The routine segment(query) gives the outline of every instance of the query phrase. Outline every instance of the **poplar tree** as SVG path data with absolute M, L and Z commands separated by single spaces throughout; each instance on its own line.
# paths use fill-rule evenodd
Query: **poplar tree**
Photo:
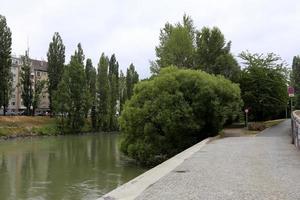
M 97 87 L 98 86 L 97 93 L 98 97 L 97 99 L 98 103 L 97 108 L 98 127 L 100 131 L 107 131 L 109 127 L 108 118 L 108 113 L 109 101 L 108 103 L 109 97 L 109 90 L 108 69 L 109 61 L 108 57 L 106 57 L 104 53 L 102 53 L 98 64 Z
M 96 103 L 96 71 L 94 67 L 93 66 L 91 59 L 87 59 L 86 62 L 85 70 L 86 80 L 86 85 L 88 94 L 88 98 L 86 106 L 86 116 L 89 110 L 91 110 L 91 114 L 92 128 L 95 129 L 96 127 L 96 115 L 95 111 Z
M 126 80 L 126 76 L 124 74 L 122 70 L 120 71 L 119 84 L 119 89 L 120 105 L 120 115 L 122 111 L 123 110 L 123 106 L 127 98 Z
M 80 44 L 79 42 L 78 47 L 73 56 L 71 56 L 71 60 L 69 64 L 64 71 L 62 80 L 59 84 L 57 92 L 55 94 L 55 111 L 61 113 L 67 117 L 66 123 L 62 123 L 66 126 L 63 130 L 75 132 L 80 132 L 84 124 L 84 120 L 85 108 L 87 100 L 86 93 L 86 83 L 85 72 L 83 63 L 84 59 L 84 55 Z
M 7 26 L 6 19 L 4 16 L 0 15 L 0 107 L 4 106 L 3 107 L 4 115 L 6 114 L 6 110 L 8 106 L 10 95 L 12 91 L 12 82 L 11 63 L 12 63 L 11 58 L 11 47 L 12 41 L 10 28 Z
M 48 61 L 48 78 L 49 80 L 48 85 L 48 89 L 50 105 L 49 106 L 52 114 L 53 108 L 53 94 L 57 89 L 58 85 L 61 80 L 63 73 L 64 69 L 65 57 L 65 47 L 61 38 L 58 32 L 55 32 L 51 42 L 50 42 L 47 55 Z
M 130 99 L 133 94 L 133 90 L 134 86 L 139 80 L 139 76 L 135 69 L 135 66 L 132 64 L 131 63 L 128 69 L 127 68 L 126 81 L 126 88 L 127 92 L 126 94 L 128 99 Z
M 108 120 L 109 125 L 109 129 L 110 131 L 114 131 L 118 129 L 117 120 L 117 106 L 119 98 L 118 96 L 119 92 L 118 86 L 119 74 L 119 65 L 114 54 L 113 54 L 110 59 L 109 62 L 109 72 L 108 76 L 109 82 L 109 122 Z
M 26 108 L 26 114 L 28 115 L 32 114 L 30 112 L 30 107 L 32 106 L 33 94 L 33 89 L 32 87 L 33 85 L 31 77 L 31 64 L 30 59 L 28 53 L 28 51 L 26 51 L 24 56 L 21 57 L 22 61 L 21 71 L 20 76 L 21 96 L 22 100 L 23 100 L 23 104 Z

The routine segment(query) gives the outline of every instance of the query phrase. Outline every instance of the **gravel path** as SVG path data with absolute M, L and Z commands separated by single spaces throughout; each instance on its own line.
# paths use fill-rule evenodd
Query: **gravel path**
M 164 200 L 162 199 L 175 200 L 195 199 L 200 200 L 232 200 L 283 200 L 287 199 L 296 200 L 300 199 L 300 153 L 290 142 L 290 120 L 287 120 L 280 124 L 262 132 L 257 136 L 224 138 L 211 142 L 184 162 L 171 172 L 154 184 L 146 189 L 137 199 L 140 200 Z

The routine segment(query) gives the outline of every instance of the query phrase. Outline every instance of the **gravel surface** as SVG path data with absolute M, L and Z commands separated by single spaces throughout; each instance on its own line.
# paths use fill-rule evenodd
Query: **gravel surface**
M 149 187 L 136 199 L 141 200 L 161 200 L 165 199 L 172 200 L 184 200 L 186 199 L 209 200 L 282 200 L 287 199 L 296 200 L 300 199 L 300 152 L 291 144 L 290 131 L 290 120 L 287 120 L 282 123 L 266 130 L 262 132 L 257 136 L 225 138 L 213 141 L 194 154 L 171 172 Z

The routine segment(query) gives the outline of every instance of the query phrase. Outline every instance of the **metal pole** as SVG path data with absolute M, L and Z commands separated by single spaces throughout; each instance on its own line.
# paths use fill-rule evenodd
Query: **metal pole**
M 245 123 L 247 129 L 248 126 L 248 112 L 246 112 L 246 120 Z
M 290 96 L 290 102 L 291 106 L 290 110 L 290 114 L 292 117 L 292 102 L 293 104 L 292 99 Z

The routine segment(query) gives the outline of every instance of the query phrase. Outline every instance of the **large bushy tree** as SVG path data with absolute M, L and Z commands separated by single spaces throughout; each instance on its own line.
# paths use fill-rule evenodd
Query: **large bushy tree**
M 52 114 L 53 108 L 53 95 L 54 93 L 57 89 L 58 85 L 61 80 L 64 71 L 65 55 L 65 47 L 63 43 L 62 39 L 58 32 L 55 32 L 51 42 L 50 42 L 47 55 L 48 61 L 48 78 L 49 80 L 48 85 L 48 89 L 50 105 L 49 106 Z
M 11 66 L 12 62 L 11 57 L 11 46 L 12 42 L 11 33 L 10 29 L 7 24 L 6 19 L 4 16 L 0 15 L 0 107 L 3 107 L 4 115 L 6 114 L 6 108 L 8 107 L 9 99 L 11 95 L 12 89 L 12 81 Z
M 205 138 L 216 134 L 229 119 L 231 121 L 239 115 L 241 107 L 240 89 L 238 85 L 220 76 L 213 76 L 201 71 L 180 69 L 173 67 L 161 69 L 160 74 L 150 79 L 138 83 L 135 87 L 133 96 L 126 103 L 120 118 L 120 122 L 122 133 L 121 150 L 126 154 L 135 159 L 143 164 L 150 165 L 156 164 L 170 157 Z
M 248 52 L 242 52 L 240 55 L 241 58 L 245 67 L 241 73 L 240 84 L 241 89 L 242 93 L 242 97 L 244 102 L 245 108 L 249 108 L 249 113 L 252 120 L 260 121 L 265 120 L 276 118 L 285 111 L 287 104 L 288 100 L 287 91 L 287 79 L 285 66 L 281 58 L 274 54 L 270 53 L 266 55 L 260 54 L 252 54 Z

